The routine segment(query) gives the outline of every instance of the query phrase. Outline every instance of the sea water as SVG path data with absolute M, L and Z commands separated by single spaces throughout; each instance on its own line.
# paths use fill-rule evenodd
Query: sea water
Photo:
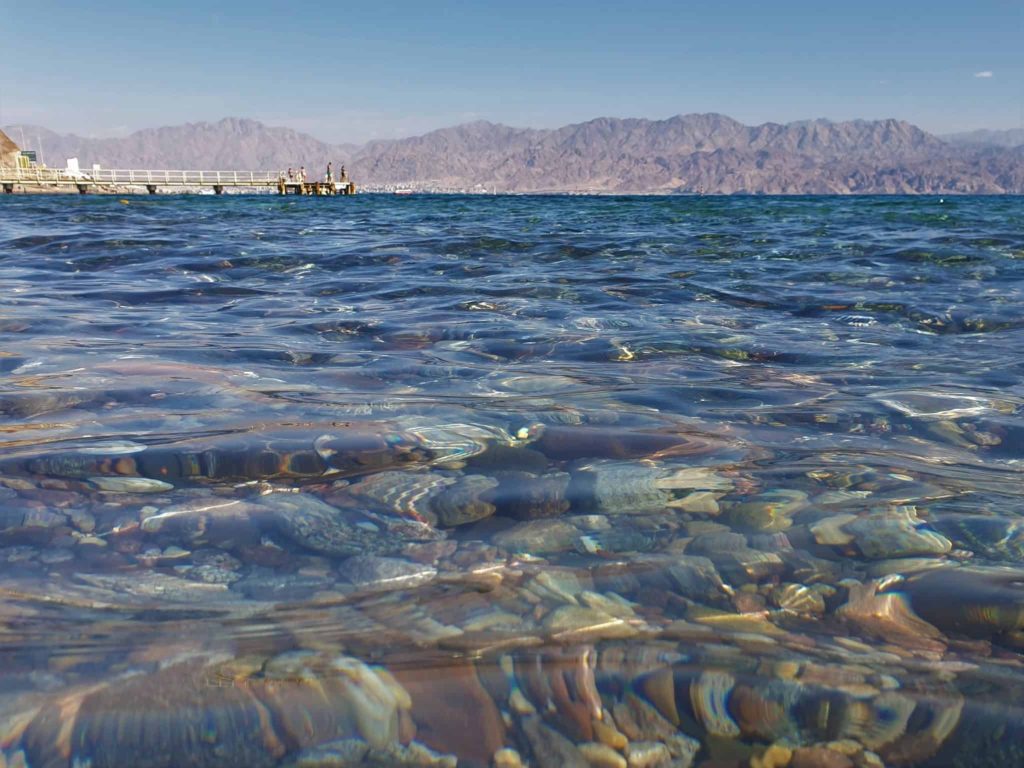
M 975 197 L 659 197 L 373 196 L 333 199 L 53 196 L 0 199 L 0 766 L 353 766 L 357 765 L 922 766 L 1024 764 L 1024 385 L 1024 199 Z

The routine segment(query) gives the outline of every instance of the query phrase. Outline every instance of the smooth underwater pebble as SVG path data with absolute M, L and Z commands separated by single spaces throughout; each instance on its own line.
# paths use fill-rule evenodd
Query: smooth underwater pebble
M 591 742 L 578 745 L 579 750 L 592 768 L 627 768 L 627 759 L 610 747 L 604 744 Z
M 154 479 L 141 477 L 92 477 L 88 480 L 98 488 L 105 491 L 115 493 L 156 493 L 173 489 L 173 484 Z
M 568 605 L 557 608 L 544 619 L 544 630 L 555 640 L 561 642 L 583 642 L 589 639 L 600 638 L 625 638 L 635 636 L 639 631 L 637 627 L 625 620 L 592 608 Z
M 662 768 L 670 764 L 672 757 L 667 746 L 661 742 L 635 741 L 630 743 L 626 749 L 626 760 L 629 768 Z

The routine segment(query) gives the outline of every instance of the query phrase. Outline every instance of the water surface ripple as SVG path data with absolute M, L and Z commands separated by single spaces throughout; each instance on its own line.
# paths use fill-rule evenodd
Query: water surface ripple
M 1024 765 L 1024 690 L 1024 198 L 359 196 L 354 198 L 5 196 L 0 210 L 0 766 L 706 765 L 739 767 Z

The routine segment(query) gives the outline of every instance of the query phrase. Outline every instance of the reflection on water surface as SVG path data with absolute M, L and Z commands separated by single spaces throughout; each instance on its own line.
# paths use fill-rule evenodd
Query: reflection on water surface
M 423 198 L 398 201 L 370 196 L 341 200 L 15 198 L 0 212 L 0 722 L 0 766 L 706 766 L 818 768 L 1021 764 L 1024 730 L 1024 568 L 1021 296 L 1024 274 L 1024 205 L 1012 199 Z

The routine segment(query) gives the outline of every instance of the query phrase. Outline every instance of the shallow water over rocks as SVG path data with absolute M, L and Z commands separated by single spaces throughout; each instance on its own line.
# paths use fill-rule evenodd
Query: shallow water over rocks
M 1015 198 L 768 198 L 360 197 L 337 200 L 25 197 L 0 200 L 0 766 L 733 766 L 737 768 L 1014 765 L 1024 762 L 1024 535 L 1022 531 L 1024 202 Z

